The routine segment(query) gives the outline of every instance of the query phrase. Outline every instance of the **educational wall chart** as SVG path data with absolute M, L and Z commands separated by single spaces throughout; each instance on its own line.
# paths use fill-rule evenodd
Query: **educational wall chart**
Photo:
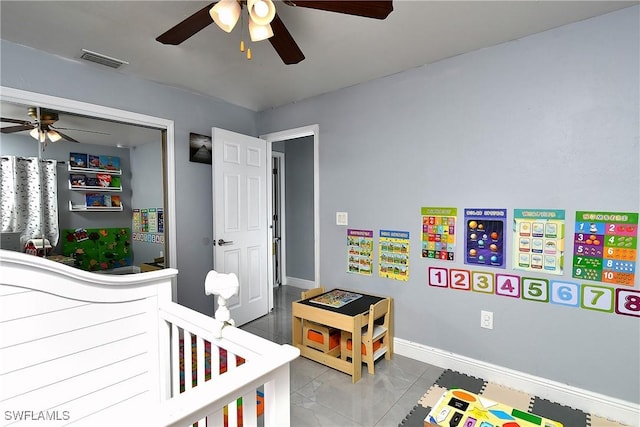
M 514 209 L 513 246 L 513 269 L 535 271 L 558 275 L 563 275 L 564 253 L 565 210 L 537 209 Z
M 380 230 L 379 235 L 379 277 L 394 279 L 396 280 L 407 281 L 409 277 L 409 239 L 410 233 L 406 231 L 402 231 Z
M 428 285 L 433 287 L 482 293 L 534 302 L 549 303 L 568 307 L 579 308 L 636 317 L 640 318 L 640 291 L 587 284 L 582 284 L 560 280 L 550 280 L 532 277 L 521 277 L 517 275 L 455 269 L 434 266 L 428 268 Z
M 457 208 L 445 207 L 421 207 L 422 223 L 421 252 L 421 258 L 430 258 L 450 261 L 454 261 L 455 255 L 455 232 L 457 212 Z
M 574 251 L 572 277 L 620 285 L 634 286 L 637 250 L 638 218 L 638 213 L 595 212 L 577 211 L 576 216 L 574 238 Z
M 132 226 L 133 224 L 132 240 L 135 241 L 164 245 L 165 241 L 164 236 L 164 219 L 163 208 L 146 208 L 142 209 L 132 209 Z
M 465 256 L 464 260 L 465 264 L 481 265 L 485 265 L 494 267 L 505 268 L 505 242 L 504 237 L 505 233 L 506 213 L 506 209 L 469 208 L 465 208 L 465 232 Z
M 348 272 L 372 276 L 373 252 L 373 230 L 364 230 L 348 229 L 347 232 L 348 258 Z

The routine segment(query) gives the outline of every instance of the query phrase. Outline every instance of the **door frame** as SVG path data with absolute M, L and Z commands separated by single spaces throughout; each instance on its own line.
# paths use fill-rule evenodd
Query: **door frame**
M 320 240 L 319 217 L 319 124 L 311 125 L 260 135 L 260 138 L 267 140 L 267 147 L 269 162 L 271 158 L 272 148 L 272 143 L 278 141 L 283 141 L 308 136 L 313 136 L 314 148 L 314 274 L 314 283 L 317 288 L 319 283 L 320 269 Z M 272 209 L 272 187 L 270 179 L 267 186 L 268 195 L 267 193 L 267 210 L 271 215 Z M 273 276 L 273 265 L 270 261 L 268 264 L 268 274 L 271 279 Z M 268 237 L 269 243 L 273 241 L 272 226 L 268 228 Z M 270 309 L 273 309 L 273 292 L 270 292 Z M 270 289 L 273 288 L 272 280 L 270 280 Z
M 280 196 L 280 213 L 279 217 L 280 227 L 280 256 L 281 284 L 286 286 L 286 277 L 284 274 L 286 271 L 286 213 L 285 180 L 286 176 L 285 161 L 285 153 L 281 152 L 272 151 L 272 159 L 275 157 L 279 158 L 279 173 L 278 180 L 281 191 Z M 277 287 L 274 282 L 271 287 Z M 273 211 L 273 205 L 272 208 L 272 213 Z
M 166 225 L 165 230 L 168 266 L 173 268 L 177 266 L 175 180 L 175 157 L 174 134 L 174 122 L 170 120 L 128 111 L 80 101 L 2 86 L 0 86 L 0 93 L 4 101 L 25 104 L 34 103 L 42 107 L 119 122 L 165 130 L 166 137 L 165 168 L 166 187 L 164 191 L 167 212 L 165 216 Z M 172 280 L 172 299 L 177 302 L 177 281 Z

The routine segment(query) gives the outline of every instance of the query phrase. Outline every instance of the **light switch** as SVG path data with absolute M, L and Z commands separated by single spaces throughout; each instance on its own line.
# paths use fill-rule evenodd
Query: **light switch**
M 341 225 L 345 226 L 348 225 L 348 213 L 346 212 L 336 212 L 336 225 Z

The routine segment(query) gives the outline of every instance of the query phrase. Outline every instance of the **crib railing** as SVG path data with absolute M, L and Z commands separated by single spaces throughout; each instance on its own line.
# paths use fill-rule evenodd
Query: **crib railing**
M 185 426 L 197 423 L 198 427 L 257 427 L 259 417 L 263 417 L 265 427 L 286 427 L 290 425 L 290 362 L 299 355 L 299 350 L 289 345 L 279 345 L 232 326 L 225 326 L 220 337 L 215 337 L 214 319 L 171 302 L 160 308 L 159 317 L 161 324 L 159 343 L 169 343 L 169 348 L 160 349 L 160 365 L 168 368 L 158 376 L 169 380 L 161 380 L 160 388 L 164 391 L 164 400 L 155 416 L 158 425 Z

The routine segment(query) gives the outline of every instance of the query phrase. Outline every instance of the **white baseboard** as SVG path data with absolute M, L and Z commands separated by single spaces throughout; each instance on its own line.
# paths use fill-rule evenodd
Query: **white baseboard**
M 292 286 L 305 289 L 311 289 L 315 287 L 316 287 L 315 282 L 311 280 L 303 279 L 292 277 L 286 276 L 285 279 L 284 285 Z
M 430 347 L 398 338 L 394 338 L 394 353 L 437 366 L 454 370 L 466 374 L 477 377 L 553 401 L 599 416 L 627 424 L 634 427 L 640 427 L 640 405 L 630 402 L 564 384 L 518 371 Z

